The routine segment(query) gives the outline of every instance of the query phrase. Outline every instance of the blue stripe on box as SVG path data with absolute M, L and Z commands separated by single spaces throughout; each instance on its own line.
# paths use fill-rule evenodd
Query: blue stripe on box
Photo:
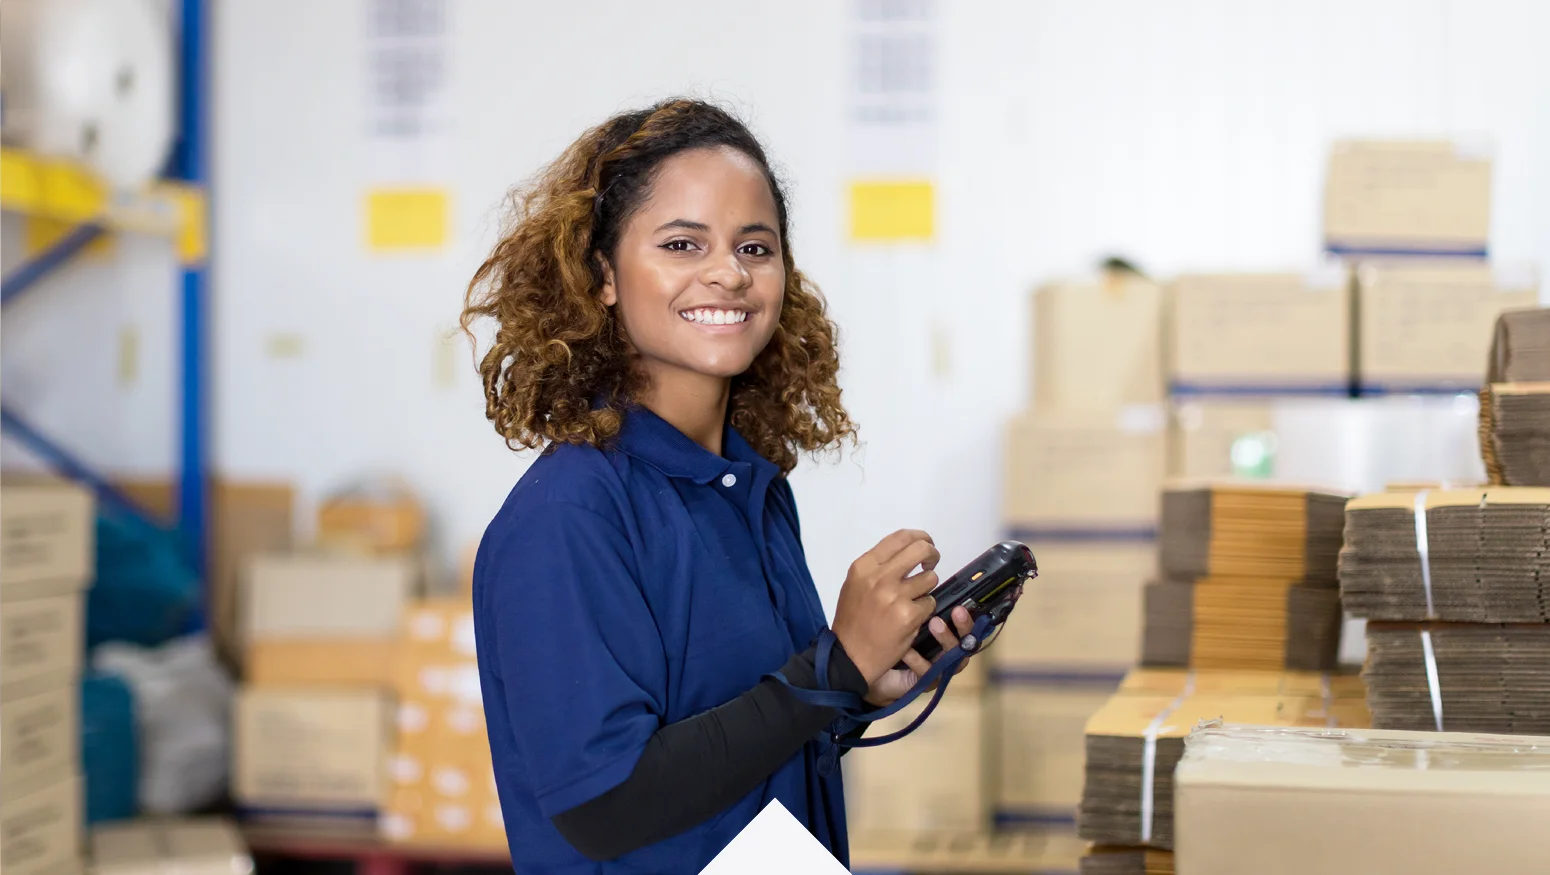
M 998 809 L 994 814 L 993 820 L 996 828 L 1004 828 L 1020 826 L 1070 826 L 1075 824 L 1075 811 L 1066 809 L 1037 809 L 1003 810 Z
M 1472 395 L 1477 393 L 1483 386 L 1458 383 L 1451 384 L 1395 383 L 1372 382 L 1359 384 L 1357 394 L 1363 397 L 1376 397 L 1402 395 L 1444 396 L 1453 395 Z
M 1313 396 L 1322 397 L 1348 397 L 1353 393 L 1350 382 L 1317 382 L 1305 383 L 1293 382 L 1254 384 L 1238 384 L 1195 382 L 1176 382 L 1171 384 L 1169 390 L 1171 395 L 1184 398 L 1233 397 L 1268 398 Z
M 1418 248 L 1414 249 L 1383 247 L 1367 247 L 1326 242 L 1324 249 L 1329 254 L 1347 257 L 1436 257 L 1481 260 L 1488 259 L 1488 247 L 1463 246 L 1456 248 Z

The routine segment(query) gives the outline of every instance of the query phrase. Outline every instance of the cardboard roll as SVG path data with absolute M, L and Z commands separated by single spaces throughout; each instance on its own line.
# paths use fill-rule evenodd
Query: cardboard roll
M 50 157 L 75 161 L 93 170 L 117 191 L 137 190 L 158 176 L 167 162 L 173 140 L 175 95 L 171 32 L 166 4 L 150 0 L 8 0 L 0 6 L 0 79 L 4 85 L 3 135 L 7 144 Z

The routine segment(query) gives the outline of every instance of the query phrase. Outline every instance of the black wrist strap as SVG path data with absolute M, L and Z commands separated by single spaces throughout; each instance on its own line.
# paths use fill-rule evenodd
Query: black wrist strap
M 766 676 L 781 682 L 800 700 L 807 704 L 834 709 L 839 715 L 819 737 L 827 744 L 818 762 L 820 774 L 831 775 L 838 762 L 840 749 L 878 746 L 903 738 L 923 724 L 943 697 L 960 663 L 979 649 L 992 628 L 992 620 L 988 615 L 977 618 L 971 630 L 960 639 L 959 645 L 943 653 L 906 693 L 884 708 L 868 710 L 861 696 L 848 692 L 831 689 L 829 685 L 829 661 L 837 640 L 832 630 L 824 630 L 817 641 L 815 657 L 816 679 L 820 689 L 814 690 L 795 686 L 779 671 Z M 875 738 L 844 738 L 859 725 L 887 718 L 907 707 L 934 685 L 938 685 L 924 710 L 910 724 L 899 731 Z

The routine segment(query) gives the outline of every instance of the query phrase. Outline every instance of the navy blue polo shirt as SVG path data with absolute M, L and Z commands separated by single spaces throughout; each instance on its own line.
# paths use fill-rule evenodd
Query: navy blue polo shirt
M 514 866 L 519 873 L 697 873 L 775 798 L 848 866 L 841 777 L 817 774 L 818 743 L 810 742 L 762 784 L 721 814 L 677 836 L 601 864 L 590 862 L 565 841 L 549 818 L 599 796 L 627 779 L 656 730 L 725 703 L 750 689 L 811 643 L 827 622 L 803 552 L 794 497 L 784 476 L 729 427 L 722 456 L 713 455 L 644 407 L 629 410 L 616 445 L 603 449 L 563 444 L 537 459 L 513 489 L 481 540 L 474 571 L 474 609 L 480 677 L 498 790 Z

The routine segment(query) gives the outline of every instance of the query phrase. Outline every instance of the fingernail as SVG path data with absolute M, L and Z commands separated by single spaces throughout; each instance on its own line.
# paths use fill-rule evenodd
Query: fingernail
M 946 626 L 943 620 L 938 617 L 933 617 L 929 623 L 931 631 L 939 634 L 945 632 Z

